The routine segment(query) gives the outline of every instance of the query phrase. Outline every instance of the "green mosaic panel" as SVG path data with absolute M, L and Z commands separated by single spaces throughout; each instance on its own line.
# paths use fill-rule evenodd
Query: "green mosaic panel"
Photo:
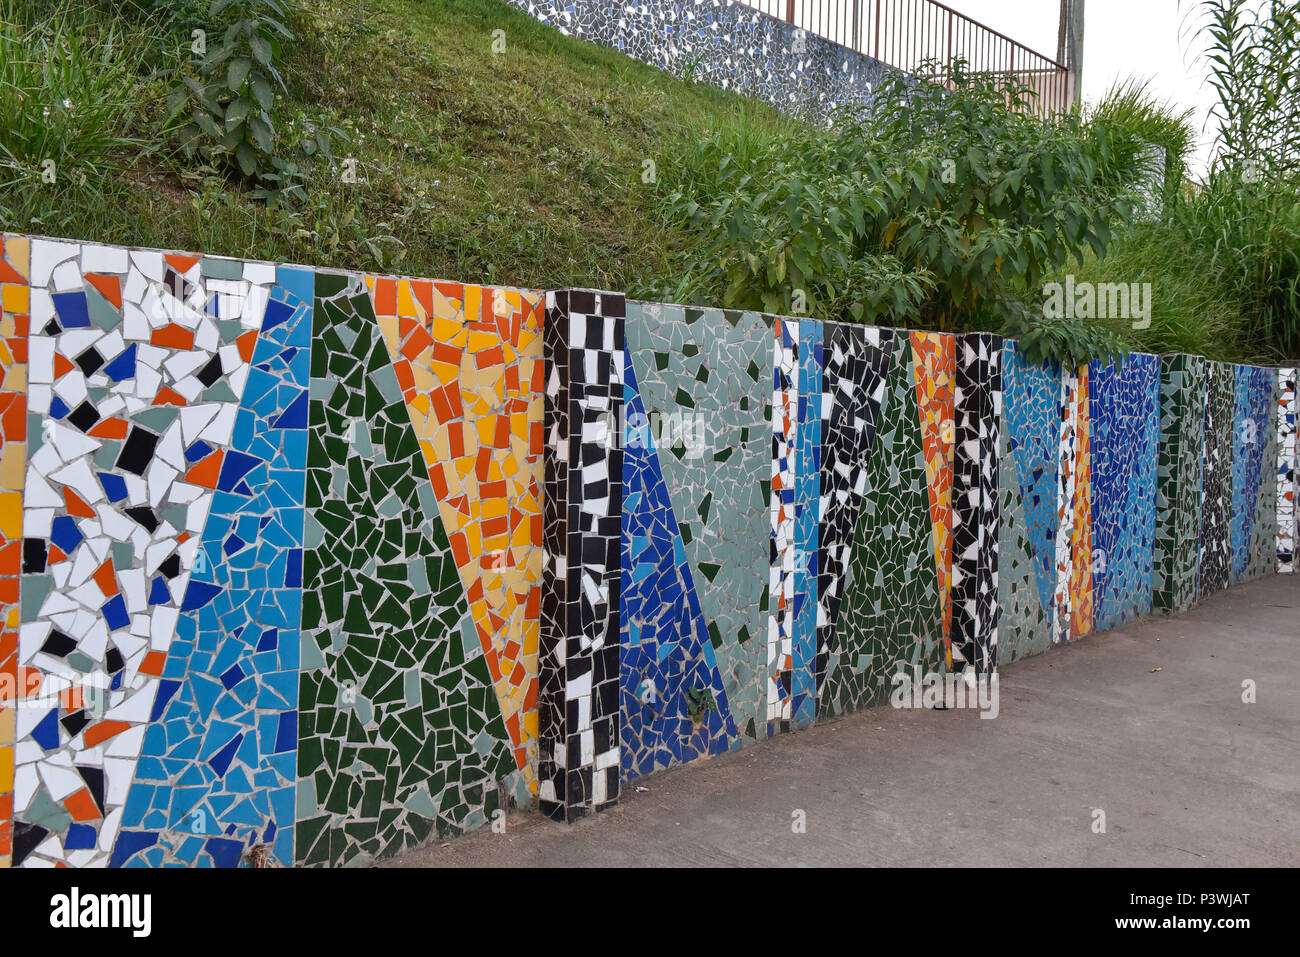
M 1048 650 L 1052 644 L 1052 623 L 1043 606 L 1037 570 L 1032 551 L 1032 541 L 1021 493 L 1014 454 L 1010 445 L 1010 417 L 1004 414 L 1000 418 L 998 462 L 999 474 L 1000 517 L 998 553 L 998 599 L 1000 608 L 998 630 L 998 663 L 1004 664 Z
M 1196 600 L 1200 533 L 1206 387 L 1206 362 L 1202 357 L 1187 355 L 1161 356 L 1160 417 L 1153 575 L 1153 607 L 1168 614 L 1188 610 Z
M 910 336 L 893 336 L 892 354 L 875 445 L 866 468 L 865 488 L 854 536 L 834 650 L 831 654 L 821 701 L 832 715 L 886 703 L 900 664 L 919 667 L 921 675 L 945 670 L 941 606 L 933 566 L 932 530 L 914 372 L 910 356 Z
M 1246 575 L 1243 581 L 1274 574 L 1276 570 L 1277 536 L 1277 489 L 1278 433 L 1274 417 L 1280 396 L 1276 375 L 1272 374 L 1268 416 L 1257 429 L 1264 447 L 1261 460 L 1260 485 L 1254 521 L 1252 525 L 1249 556 Z
M 365 288 L 357 277 L 317 273 L 307 479 L 298 767 L 297 858 L 299 864 L 336 866 L 391 854 L 436 836 L 455 834 L 480 825 L 499 805 L 497 781 L 514 769 L 506 732 L 417 440 Z
M 767 501 L 772 459 L 771 409 L 773 346 L 772 320 L 757 313 L 628 302 L 625 329 L 626 346 L 633 357 L 647 417 L 660 416 L 668 433 L 679 422 L 686 439 L 660 443 L 658 456 L 732 714 L 742 739 L 757 739 L 765 734 L 764 680 L 770 519 Z

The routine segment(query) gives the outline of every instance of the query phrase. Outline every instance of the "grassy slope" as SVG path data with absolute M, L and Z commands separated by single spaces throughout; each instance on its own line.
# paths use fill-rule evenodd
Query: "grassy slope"
M 4 228 L 260 258 L 545 288 L 574 283 L 650 293 L 669 275 L 668 255 L 690 240 L 680 228 L 665 224 L 641 175 L 645 159 L 671 163 L 672 143 L 689 142 L 693 130 L 725 121 L 780 125 L 782 119 L 761 104 L 705 86 L 689 84 L 613 51 L 564 36 L 498 0 L 378 0 L 346 3 L 301 0 L 294 26 L 299 38 L 283 65 L 291 93 L 281 115 L 345 127 L 352 139 L 337 152 L 357 158 L 363 183 L 348 185 L 323 165 L 314 176 L 311 201 L 301 208 L 268 209 L 210 173 L 206 176 L 162 156 L 138 160 L 99 201 L 48 202 L 32 224 L 4 222 Z M 166 88 L 162 78 L 139 83 L 139 134 L 155 138 Z M 505 30 L 507 52 L 492 54 L 492 32 Z

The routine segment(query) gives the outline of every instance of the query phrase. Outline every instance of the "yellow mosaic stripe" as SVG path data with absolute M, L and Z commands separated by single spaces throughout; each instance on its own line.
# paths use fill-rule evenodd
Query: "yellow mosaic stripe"
M 491 671 L 502 715 L 510 735 L 516 762 L 533 794 L 537 789 L 537 689 L 541 568 L 542 424 L 542 294 L 458 284 L 366 277 L 376 316 L 392 358 L 439 502 L 440 510 Z M 449 408 L 448 395 L 458 397 L 461 408 Z M 501 325 L 514 330 L 514 335 L 502 335 Z

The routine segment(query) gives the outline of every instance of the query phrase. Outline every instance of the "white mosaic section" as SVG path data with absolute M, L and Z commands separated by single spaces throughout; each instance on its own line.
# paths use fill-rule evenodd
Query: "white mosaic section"
M 799 365 L 797 355 L 799 325 L 797 321 L 782 318 L 775 335 L 773 356 L 777 379 L 774 383 L 772 417 L 775 454 L 773 458 L 770 504 L 773 547 L 769 583 L 769 618 L 767 648 L 766 710 L 768 721 L 789 721 L 792 716 L 792 697 L 779 683 L 790 673 L 793 647 L 795 567 L 796 563 L 794 497 L 795 490 L 797 413 L 799 388 Z
M 1062 369 L 1059 408 L 1061 412 L 1060 439 L 1058 457 L 1057 527 L 1055 547 L 1055 613 L 1053 617 L 1052 642 L 1057 643 L 1068 638 L 1071 619 L 1070 583 L 1072 572 L 1075 485 L 1076 481 L 1079 398 L 1079 376 L 1075 370 L 1067 367 Z
M 1297 418 L 1297 368 L 1279 368 L 1277 375 L 1278 384 L 1277 430 L 1278 446 L 1277 489 L 1277 568 L 1278 573 L 1295 573 L 1296 515 Z

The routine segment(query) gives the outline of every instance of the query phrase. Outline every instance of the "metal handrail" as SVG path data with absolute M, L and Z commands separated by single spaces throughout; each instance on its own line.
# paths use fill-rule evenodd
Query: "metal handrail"
M 1069 110 L 1072 96 L 1069 66 L 1034 50 L 936 0 L 739 0 L 742 4 L 909 73 L 951 87 L 951 65 L 955 59 L 965 59 L 968 74 L 1015 77 L 1037 94 L 1033 109 L 1043 115 Z M 944 63 L 937 71 L 925 66 Z

